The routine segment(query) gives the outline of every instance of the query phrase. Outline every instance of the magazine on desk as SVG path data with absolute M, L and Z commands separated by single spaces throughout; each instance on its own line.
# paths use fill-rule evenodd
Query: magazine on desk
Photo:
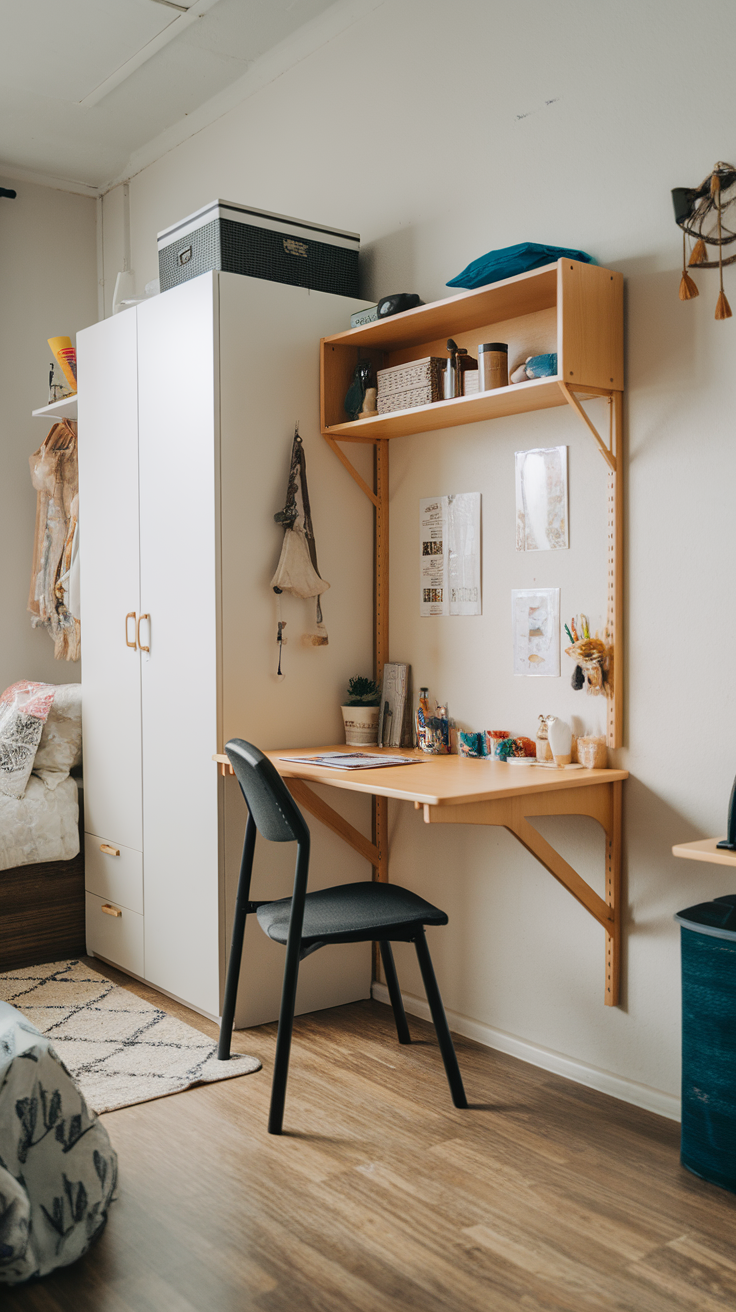
M 301 757 L 291 756 L 278 758 L 282 761 L 293 764 L 302 764 L 334 769 L 354 770 L 359 769 L 372 769 L 421 763 L 417 758 L 371 754 L 359 752 L 355 753 L 334 752 Z

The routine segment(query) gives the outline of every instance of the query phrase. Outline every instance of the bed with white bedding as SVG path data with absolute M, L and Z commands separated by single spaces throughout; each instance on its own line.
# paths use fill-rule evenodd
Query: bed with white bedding
M 78 786 L 70 772 L 81 764 L 81 685 L 42 685 L 25 682 L 14 685 L 0 696 L 0 938 L 0 971 L 78 955 L 85 952 L 84 905 L 84 858 L 80 847 Z
M 22 797 L 18 799 L 0 794 L 0 871 L 35 863 L 72 860 L 80 850 L 79 823 L 79 800 L 76 780 L 68 774 L 53 789 L 36 774 L 32 774 Z
M 81 688 L 79 684 L 53 685 L 23 681 L 13 685 L 0 696 L 0 870 L 41 862 L 72 860 L 79 852 L 79 811 L 77 785 L 69 772 L 81 763 Z

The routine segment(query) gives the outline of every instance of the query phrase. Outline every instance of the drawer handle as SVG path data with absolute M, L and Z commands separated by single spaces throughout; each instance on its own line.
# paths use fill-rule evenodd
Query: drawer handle
M 103 904 L 101 907 L 101 911 L 116 918 L 120 918 L 122 915 L 122 911 L 108 904 Z
M 113 846 L 107 843 L 102 843 L 100 846 L 100 851 L 106 854 L 117 857 L 120 856 L 120 849 Z

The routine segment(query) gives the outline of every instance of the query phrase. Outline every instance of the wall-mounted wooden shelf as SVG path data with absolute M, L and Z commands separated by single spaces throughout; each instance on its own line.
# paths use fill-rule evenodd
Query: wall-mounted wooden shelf
M 569 404 L 560 383 L 565 381 L 558 375 L 534 380 L 452 400 L 437 402 L 385 415 L 330 426 L 323 434 L 343 441 L 372 442 L 379 438 L 393 438 L 467 423 L 536 411 Z M 573 391 L 587 395 L 610 396 L 610 390 L 594 389 L 576 386 Z
M 623 276 L 618 272 L 571 260 L 559 260 L 553 265 L 321 339 L 321 434 L 372 503 L 376 510 L 374 627 L 377 680 L 388 656 L 388 439 L 569 404 L 593 437 L 607 465 L 607 629 L 609 649 L 608 747 L 620 746 L 622 737 L 623 505 L 622 480 L 623 376 Z M 369 357 L 377 370 L 432 355 L 445 356 L 448 335 L 475 357 L 479 343 L 496 340 L 509 342 L 509 372 L 530 355 L 557 352 L 558 375 L 352 422 L 345 417 L 344 400 L 359 358 Z M 370 488 L 338 444 L 346 442 L 371 443 L 376 449 L 374 489 Z M 608 403 L 608 431 L 602 436 L 580 401 L 603 397 Z
M 32 411 L 32 416 L 45 418 L 50 420 L 77 419 L 77 394 L 75 394 Z
M 623 278 L 620 273 L 574 261 L 560 260 L 556 264 L 326 338 L 321 345 L 322 433 L 343 440 L 371 441 L 552 407 L 570 401 L 558 384 L 563 382 L 573 391 L 605 396 L 623 389 Z M 353 422 L 346 421 L 344 401 L 358 358 L 370 358 L 377 370 L 432 355 L 445 357 L 448 335 L 475 357 L 480 342 L 499 340 L 509 343 L 509 372 L 531 354 L 558 353 L 558 378 L 538 379 L 489 392 Z

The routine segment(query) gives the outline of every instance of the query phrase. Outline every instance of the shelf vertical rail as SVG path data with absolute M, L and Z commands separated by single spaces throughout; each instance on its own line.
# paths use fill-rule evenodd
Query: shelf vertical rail
M 623 694 L 624 672 L 623 645 L 623 474 L 623 393 L 617 390 L 611 396 L 611 444 L 616 456 L 615 469 L 609 471 L 607 479 L 607 626 L 613 651 L 612 662 L 612 695 L 608 701 L 607 731 L 609 748 L 619 748 L 623 740 Z
M 384 666 L 388 660 L 389 644 L 389 447 L 386 438 L 375 442 L 375 472 L 374 589 L 374 650 L 376 683 L 381 687 Z M 388 882 L 388 799 L 374 796 L 372 800 L 372 840 L 378 852 L 378 864 L 373 867 L 373 882 Z M 373 943 L 373 979 L 380 979 L 380 951 L 378 943 Z
M 605 961 L 605 985 L 604 1002 L 606 1006 L 618 1006 L 620 1002 L 622 931 L 622 782 L 618 780 L 609 785 L 612 795 L 610 827 L 606 835 L 606 902 L 613 912 L 613 921 L 610 928 L 606 928 Z

